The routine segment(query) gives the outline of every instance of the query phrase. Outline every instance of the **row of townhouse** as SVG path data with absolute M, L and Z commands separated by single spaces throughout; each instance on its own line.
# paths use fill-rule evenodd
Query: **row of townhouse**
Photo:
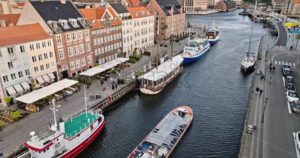
M 134 52 L 139 53 L 154 44 L 154 15 L 144 7 L 125 7 L 119 3 L 113 3 L 103 7 L 78 9 L 73 2 L 64 0 L 50 1 L 43 0 L 39 1 L 32 0 L 26 2 L 15 26 L 5 27 L 0 27 L 0 62 L 0 105 L 6 106 L 5 97 L 14 98 L 32 90 L 34 87 L 38 88 L 64 78 L 76 77 L 82 72 L 90 68 L 94 67 L 95 63 L 100 65 L 116 58 L 121 54 L 127 57 Z M 120 7 L 123 12 L 120 12 Z

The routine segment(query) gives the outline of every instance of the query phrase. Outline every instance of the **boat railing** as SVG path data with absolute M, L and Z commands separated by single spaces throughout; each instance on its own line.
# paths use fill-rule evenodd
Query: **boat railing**
M 86 112 L 86 109 L 83 109 L 77 112 L 67 116 L 63 118 L 63 121 L 68 122 L 66 121 L 70 120 L 75 117 L 81 114 Z M 103 114 L 102 113 L 101 109 L 90 109 L 89 108 L 88 113 L 91 113 L 95 115 L 99 114 Z

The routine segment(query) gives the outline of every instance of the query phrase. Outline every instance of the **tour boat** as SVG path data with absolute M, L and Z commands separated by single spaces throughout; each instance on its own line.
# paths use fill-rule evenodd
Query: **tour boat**
M 174 109 L 166 115 L 148 135 L 144 139 L 130 154 L 127 158 L 137 158 L 135 157 L 144 158 L 168 158 L 189 127 L 193 119 L 193 112 L 191 108 L 187 106 L 182 106 Z
M 104 117 L 100 109 L 92 110 L 87 111 L 87 109 L 74 117 L 72 117 L 66 121 L 60 120 L 58 124 L 55 112 L 57 111 L 54 100 L 53 102 L 52 100 L 51 105 L 54 116 L 54 125 L 50 125 L 50 130 L 42 135 L 38 136 L 34 131 L 30 132 L 31 139 L 24 143 L 26 147 L 28 147 L 31 157 L 36 158 L 50 158 L 54 157 L 61 158 L 73 158 L 86 148 L 90 144 L 94 141 L 96 137 L 100 134 L 103 129 L 105 125 Z
M 248 51 L 247 51 L 245 56 L 241 62 L 241 68 L 244 72 L 248 73 L 246 72 L 251 72 L 255 69 L 256 59 L 256 53 L 254 52 L 249 51 L 251 50 L 251 46 L 253 31 L 254 23 L 252 20 L 251 30 L 250 39 L 248 49 Z M 254 13 L 256 10 L 257 2 L 256 0 L 255 10 Z
M 145 94 L 150 95 L 154 95 L 160 93 L 168 83 L 169 83 L 181 73 L 183 68 L 182 65 L 183 59 L 180 55 L 176 55 L 178 56 L 173 57 L 150 71 L 139 77 L 140 83 L 141 83 L 140 87 L 140 91 Z
M 183 62 L 183 64 L 185 64 L 193 62 L 199 59 L 200 59 L 200 57 L 207 53 L 210 48 L 210 45 L 207 39 L 203 38 L 197 38 L 193 40 L 188 42 L 189 43 L 185 44 L 183 55 L 182 55 L 184 59 Z
M 209 29 L 206 31 L 206 37 L 211 45 L 212 45 L 216 44 L 219 40 L 220 36 L 220 30 L 214 27 Z

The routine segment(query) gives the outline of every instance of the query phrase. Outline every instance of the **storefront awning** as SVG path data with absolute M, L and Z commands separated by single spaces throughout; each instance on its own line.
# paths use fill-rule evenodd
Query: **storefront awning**
M 22 84 L 21 82 L 22 87 L 26 90 L 30 89 L 30 87 L 28 83 L 27 82 L 23 82 Z
M 9 86 L 11 87 L 6 88 L 7 91 L 10 96 L 17 94 L 16 93 L 15 88 L 14 90 L 13 86 Z
M 54 72 L 52 72 L 47 75 L 53 80 L 55 79 L 55 77 L 53 73 Z
M 45 82 L 50 82 L 50 77 L 49 79 L 48 75 L 43 75 L 42 78 L 43 78 Z
M 128 61 L 128 58 L 117 58 L 115 59 L 110 61 L 106 63 L 100 65 L 96 67 L 94 67 L 90 69 L 88 69 L 88 70 L 81 73 L 79 74 L 82 76 L 93 76 L 100 73 L 110 69 L 117 65 L 122 63 Z
M 71 86 L 72 86 L 79 82 L 77 81 L 68 79 L 65 79 L 61 80 L 52 84 L 42 88 L 26 94 L 21 96 L 17 98 L 16 99 L 16 100 L 24 103 L 29 104 L 33 103 L 39 100 L 51 95 L 64 89 Z
M 17 85 L 14 85 L 15 90 L 20 93 L 21 92 L 23 92 L 24 91 L 20 84 L 15 84 Z
M 37 80 L 39 84 L 43 84 L 45 82 L 42 78 L 41 76 L 39 77 L 37 77 L 36 80 Z

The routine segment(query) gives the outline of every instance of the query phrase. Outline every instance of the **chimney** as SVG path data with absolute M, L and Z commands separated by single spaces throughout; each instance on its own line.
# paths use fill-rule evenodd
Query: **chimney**
M 60 1 L 62 4 L 66 4 L 66 0 L 60 0 Z

